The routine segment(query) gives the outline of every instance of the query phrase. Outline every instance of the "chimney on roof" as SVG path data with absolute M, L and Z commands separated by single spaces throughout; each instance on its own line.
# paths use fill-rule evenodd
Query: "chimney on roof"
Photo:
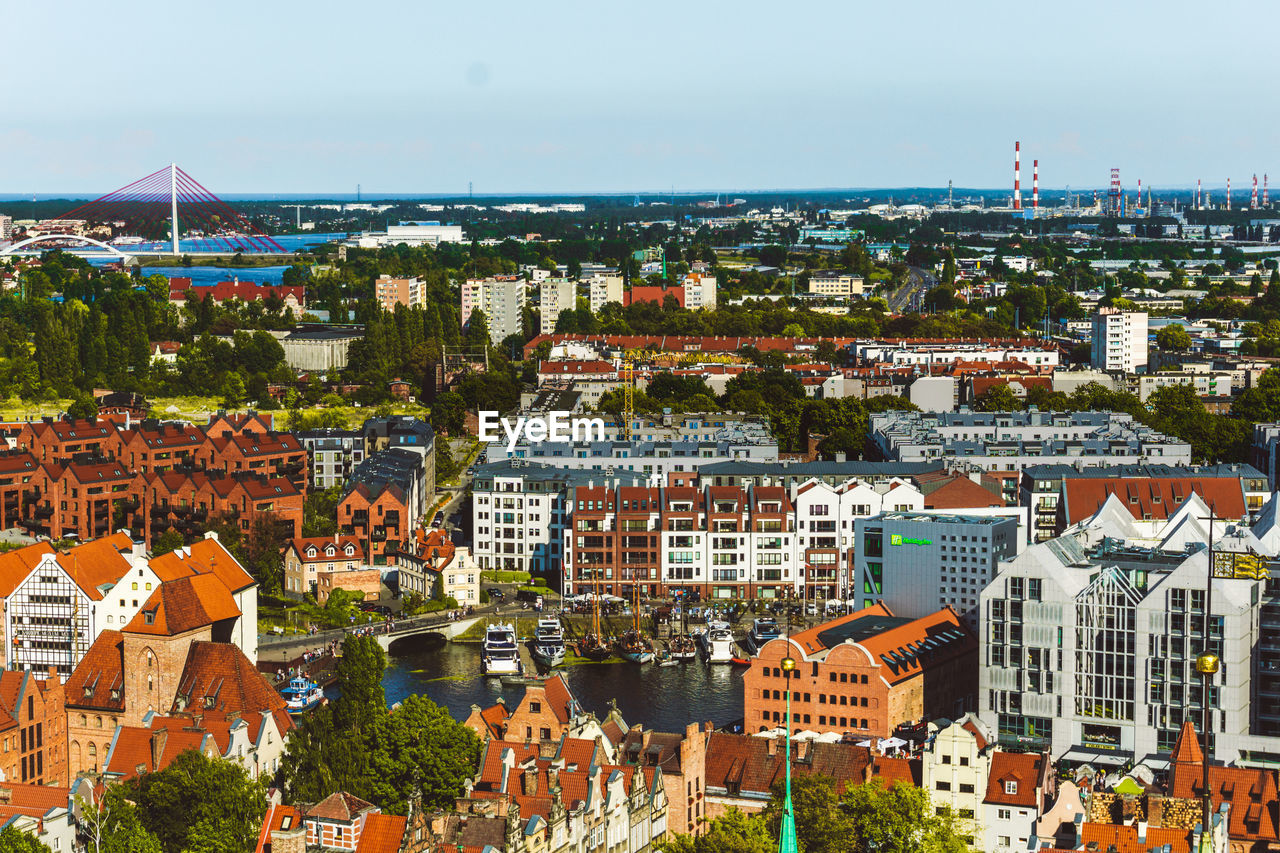
M 152 769 L 157 770 L 161 768 L 161 760 L 167 740 L 167 729 L 163 729 L 153 732 L 151 737 Z
M 536 763 L 532 763 L 523 770 L 523 791 L 526 796 L 536 796 L 538 792 L 537 768 Z
M 805 740 L 796 740 L 796 761 L 805 761 L 808 757 L 810 741 Z
M 772 757 L 777 755 L 778 751 L 778 739 L 774 737 L 767 738 L 767 754 Z

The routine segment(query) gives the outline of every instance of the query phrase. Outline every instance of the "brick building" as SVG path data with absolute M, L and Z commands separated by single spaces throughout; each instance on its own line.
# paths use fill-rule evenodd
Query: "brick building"
M 67 737 L 63 685 L 53 672 L 45 679 L 37 679 L 32 672 L 4 671 L 0 676 L 0 769 L 5 781 L 45 785 L 68 785 L 66 757 Z
M 201 451 L 201 459 L 208 469 L 232 473 L 245 472 L 290 479 L 300 491 L 305 493 L 308 481 L 308 454 L 297 438 L 287 433 L 262 433 L 244 432 L 237 434 L 224 429 L 220 434 L 208 433 Z
M 668 806 L 667 827 L 671 833 L 697 835 L 705 831 L 706 805 L 705 798 L 706 776 L 706 751 L 712 725 L 693 723 L 687 726 L 684 734 L 656 732 L 634 725 L 626 734 L 619 747 L 618 762 L 630 766 L 660 767 Z
M 563 675 L 557 673 L 543 683 L 526 685 L 524 695 L 514 709 L 509 710 L 502 701 L 486 709 L 473 706 L 470 714 L 464 724 L 482 739 L 537 741 L 547 743 L 557 741 L 566 736 L 582 737 L 585 726 L 596 721 L 581 706 L 571 692 Z
M 950 607 L 916 620 L 897 617 L 882 603 L 766 644 L 744 675 L 745 730 L 763 731 L 786 724 L 786 690 L 791 689 L 792 728 L 886 738 L 900 725 L 944 717 L 957 718 L 976 706 L 977 640 Z M 790 680 L 785 678 L 780 662 L 790 654 L 798 664 Z
M 25 423 L 16 438 L 16 447 L 30 451 L 40 463 L 68 459 L 77 454 L 86 453 L 109 456 L 117 442 L 115 426 L 109 421 L 100 419 L 63 419 L 44 418 L 40 420 Z
M 6 529 L 19 525 L 25 516 L 23 506 L 24 500 L 34 500 L 38 494 L 30 483 L 35 475 L 38 464 L 34 455 L 24 449 L 11 451 L 0 451 L 0 529 Z
M 207 438 L 203 430 L 190 424 L 150 420 L 141 422 L 137 427 L 119 430 L 109 453 L 131 471 L 145 473 L 156 473 L 178 468 L 198 467 L 201 451 Z
M 407 493 L 397 484 L 388 482 L 380 485 L 356 483 L 342 499 L 338 507 L 337 518 L 340 532 L 359 541 L 364 561 L 379 567 L 388 563 L 388 553 L 407 550 L 413 517 Z
M 301 532 L 305 494 L 288 478 L 241 473 L 229 476 L 220 472 L 192 471 L 188 472 L 171 471 L 158 474 L 143 474 L 137 479 L 141 498 L 133 528 L 141 530 L 148 545 L 159 535 L 172 528 L 183 534 L 189 540 L 197 537 L 209 526 L 211 519 L 233 518 L 243 532 L 249 530 L 259 515 L 268 514 L 278 523 L 282 538 L 294 537 Z
M 376 806 L 345 793 L 335 793 L 316 804 L 285 805 L 276 803 L 269 807 L 263 821 L 254 853 L 306 853 L 311 850 L 334 851 L 358 851 L 362 853 L 399 853 L 407 848 L 406 817 L 382 814 Z
M 351 593 L 357 601 L 376 601 L 380 598 L 382 584 L 381 571 L 376 568 L 363 567 L 354 569 L 338 568 L 320 571 L 317 576 L 316 599 L 319 606 L 324 606 L 335 589 L 341 589 Z
M 315 594 L 320 572 L 354 569 L 363 564 L 363 550 L 360 543 L 355 537 L 335 534 L 331 537 L 292 538 L 284 550 L 284 591 L 290 595 L 301 596 L 308 592 Z
M 102 457 L 79 455 L 68 462 L 42 462 L 30 477 L 29 485 L 40 497 L 27 504 L 23 526 L 35 535 L 44 535 L 52 539 L 73 538 L 89 540 L 109 535 L 128 512 L 136 507 L 136 500 L 132 492 L 134 476 L 119 462 Z

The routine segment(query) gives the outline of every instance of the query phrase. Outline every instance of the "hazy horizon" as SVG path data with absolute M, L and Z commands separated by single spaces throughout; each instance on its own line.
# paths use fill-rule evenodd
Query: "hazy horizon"
M 482 195 L 565 195 L 681 192 L 814 191 L 836 187 L 980 186 L 1010 192 L 1014 141 L 1021 140 L 1023 194 L 1030 194 L 1032 161 L 1039 158 L 1042 187 L 1102 188 L 1117 165 L 1125 187 L 1221 187 L 1230 175 L 1234 192 L 1248 192 L 1251 175 L 1280 170 L 1267 160 L 1280 146 L 1280 120 L 1259 95 L 1280 70 L 1276 52 L 1230 35 L 1268 32 L 1280 16 L 1272 5 L 1242 2 L 1122 4 L 1091 0 L 1065 5 L 922 0 L 910 8 L 837 2 L 693 4 L 656 0 L 642 8 L 571 0 L 556 4 L 375 4 L 226 2 L 215 13 L 147 0 L 120 7 L 69 0 L 54 15 L 35 3 L 6 10 L 8 68 L 22 81 L 0 139 L 11 167 L 0 175 L 0 193 L 99 196 L 174 161 L 220 196 L 305 196 L 300 187 L 327 187 L 330 194 L 449 196 Z

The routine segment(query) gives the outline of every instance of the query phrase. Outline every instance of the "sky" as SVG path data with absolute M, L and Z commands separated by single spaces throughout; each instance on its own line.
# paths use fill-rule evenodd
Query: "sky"
M 1229 176 L 1237 195 L 1255 173 L 1280 177 L 1280 113 L 1268 93 L 1280 75 L 1280 53 L 1264 41 L 1280 22 L 1280 4 L 1229 0 L 1074 0 L 1062 3 L 931 0 L 812 2 L 556 2 L 350 2 L 274 0 L 209 4 L 63 0 L 0 6 L 8 97 L 0 119 L 0 193 L 107 193 L 173 161 L 215 193 L 380 193 L 475 194 L 706 191 L 915 186 L 1006 187 L 1011 184 L 1014 140 L 1022 141 L 1024 192 L 1030 188 L 1032 158 L 1040 159 L 1041 187 L 1105 187 L 1113 166 L 1126 185 L 1221 187 Z

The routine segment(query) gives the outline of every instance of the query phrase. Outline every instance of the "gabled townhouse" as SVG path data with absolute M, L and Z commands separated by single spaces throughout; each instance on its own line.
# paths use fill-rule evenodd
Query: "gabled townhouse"
M 383 814 L 376 806 L 344 792 L 330 795 L 316 804 L 271 804 L 264 818 L 254 853 L 338 853 L 342 851 L 365 853 L 403 853 L 411 849 L 425 852 L 434 848 L 411 848 L 406 825 L 415 812 L 411 805 L 410 817 Z M 465 850 L 488 850 L 484 848 L 464 847 Z
M 617 761 L 625 765 L 656 767 L 661 769 L 668 807 L 667 820 L 668 830 L 673 834 L 699 835 L 705 832 L 707 743 L 712 728 L 711 724 L 690 723 L 683 734 L 651 731 L 637 725 L 628 730 L 619 746 Z
M 40 462 L 50 462 L 67 459 L 78 454 L 86 454 L 109 456 L 116 442 L 116 429 L 113 423 L 104 419 L 56 419 L 47 417 L 37 421 L 24 423 L 16 439 L 16 447 L 30 452 Z
M 992 761 L 992 736 L 975 714 L 967 714 L 954 721 L 943 718 L 929 723 L 927 729 L 929 736 L 922 754 L 922 787 L 927 791 L 933 807 L 948 807 L 958 822 L 958 830 L 972 849 L 985 850 L 984 815 L 983 803 L 986 796 Z
M 603 724 L 592 714 L 586 711 L 573 694 L 562 674 L 557 673 L 542 683 L 526 685 L 524 694 L 513 709 L 508 709 L 503 700 L 485 709 L 473 705 L 465 724 L 483 740 L 512 741 L 522 740 L 536 744 L 555 744 L 566 738 L 599 742 L 604 760 L 612 762 L 617 759 L 617 747 L 627 727 L 613 711 Z
M 148 544 L 165 531 L 173 528 L 187 539 L 198 537 L 217 518 L 233 519 L 243 532 L 249 530 L 259 515 L 269 515 L 277 524 L 283 537 L 296 536 L 301 530 L 305 496 L 290 479 L 249 474 L 228 475 L 220 472 L 194 471 L 170 471 L 162 473 L 140 475 L 138 486 L 142 493 L 135 525 Z
M 27 516 L 24 510 L 24 502 L 35 502 L 39 494 L 31 484 L 36 475 L 39 466 L 34 455 L 26 450 L 0 451 L 0 529 L 8 529 L 19 525 Z
M 1054 793 L 1056 778 L 1053 774 L 1048 755 L 1039 753 L 995 751 L 992 755 L 987 788 L 983 803 L 983 822 L 985 833 L 984 850 L 999 853 L 1008 850 L 1028 850 L 1028 840 L 1035 835 L 1037 819 Z
M 308 592 L 315 594 L 320 572 L 352 570 L 363 564 L 364 556 L 359 540 L 355 537 L 335 534 L 331 537 L 312 537 L 291 539 L 284 549 L 284 572 L 285 592 L 293 596 L 301 596 Z
M 288 433 L 261 433 L 247 432 L 237 434 L 228 429 L 219 433 L 207 433 L 200 455 L 204 464 L 209 470 L 222 471 L 233 474 L 243 472 L 290 479 L 299 491 L 305 492 L 308 483 L 307 452 L 296 437 Z
M 537 747 L 526 742 L 490 740 L 485 747 L 469 799 L 502 799 L 517 807 L 525 828 L 524 848 L 516 847 L 511 852 L 541 850 L 551 852 L 602 848 L 619 853 L 646 853 L 667 836 L 667 805 L 660 767 L 639 767 L 608 764 L 598 742 L 563 738 L 548 757 L 541 756 Z
M 63 785 L 21 783 L 7 780 L 0 789 L 0 828 L 11 827 L 34 838 L 38 844 L 56 853 L 76 850 L 80 839 L 80 811 L 76 800 L 93 803 L 95 796 L 92 783 L 84 779 Z
M 72 538 L 88 540 L 108 535 L 117 526 L 117 521 L 136 508 L 137 500 L 133 492 L 135 476 L 116 460 L 82 455 L 65 462 L 46 462 L 39 465 L 31 477 L 30 484 L 40 495 L 40 500 L 28 503 L 23 526 L 36 535 L 44 535 L 53 539 Z
M 242 413 L 220 410 L 210 415 L 208 423 L 202 428 L 206 434 L 220 435 L 229 432 L 234 435 L 240 435 L 248 433 L 259 434 L 268 434 L 274 432 L 274 419 L 271 414 L 259 412 L 252 410 Z
M 390 556 L 407 549 L 411 526 L 410 500 L 406 491 L 397 483 L 386 482 L 372 486 L 364 483 L 355 483 L 343 498 L 338 507 L 338 528 L 342 535 L 355 538 L 360 544 L 364 561 L 375 566 L 388 566 Z
M 131 472 L 159 473 L 178 468 L 198 467 L 202 464 L 201 453 L 207 437 L 205 432 L 198 427 L 185 423 L 148 420 L 140 423 L 135 427 L 118 431 L 110 454 Z
M 226 712 L 197 710 L 193 712 L 173 712 L 167 715 L 149 712 L 138 726 L 121 726 L 116 729 L 109 747 L 102 776 L 107 784 L 123 782 L 167 768 L 177 756 L 189 750 L 196 750 L 210 758 L 219 758 L 240 765 L 251 778 L 272 779 L 279 768 L 285 747 L 285 734 L 275 716 L 261 711 L 242 716 L 238 711 Z
M 67 764 L 67 738 L 63 683 L 55 674 L 45 673 L 45 677 L 37 678 L 34 673 L 8 670 L 0 674 L 0 769 L 4 782 L 43 785 L 62 785 L 68 783 Z

